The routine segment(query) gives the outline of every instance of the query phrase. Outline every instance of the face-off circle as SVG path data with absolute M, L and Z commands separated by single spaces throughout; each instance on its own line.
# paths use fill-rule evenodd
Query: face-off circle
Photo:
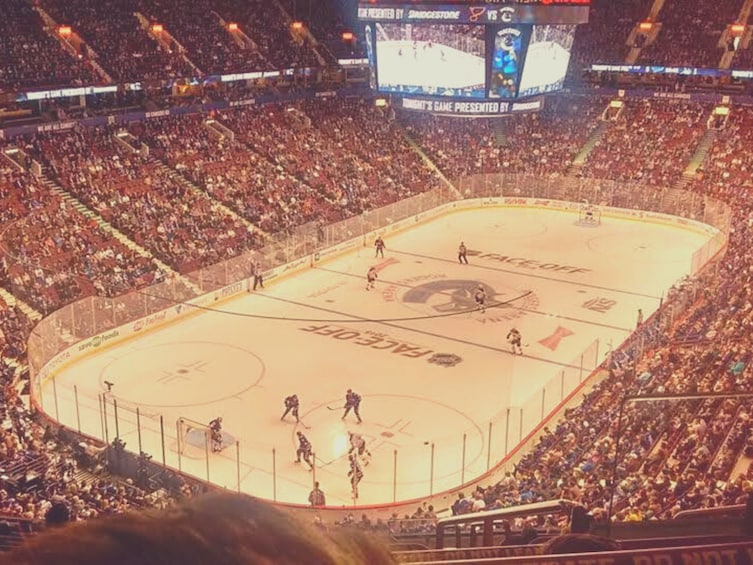
M 138 349 L 115 359 L 101 369 L 100 382 L 110 381 L 116 384 L 112 392 L 121 400 L 140 406 L 172 408 L 202 405 L 221 401 L 241 394 L 254 387 L 263 379 L 265 371 L 264 362 L 254 353 L 244 348 L 222 343 L 207 341 L 189 341 L 166 343 Z M 212 385 L 220 381 L 224 384 L 220 387 Z M 144 385 L 145 378 L 150 382 L 149 386 Z M 237 371 L 238 367 L 244 367 L 244 371 Z

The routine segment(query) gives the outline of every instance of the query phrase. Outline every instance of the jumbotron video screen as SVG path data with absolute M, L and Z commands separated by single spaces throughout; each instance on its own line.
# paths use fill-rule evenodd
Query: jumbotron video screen
M 405 96 L 426 96 L 465 99 L 498 99 L 513 100 L 552 92 L 562 88 L 568 68 L 577 25 L 588 21 L 589 0 L 529 0 L 482 3 L 432 0 L 393 2 L 373 0 L 359 5 L 358 16 L 364 24 L 366 47 L 371 73 L 371 85 L 376 91 Z

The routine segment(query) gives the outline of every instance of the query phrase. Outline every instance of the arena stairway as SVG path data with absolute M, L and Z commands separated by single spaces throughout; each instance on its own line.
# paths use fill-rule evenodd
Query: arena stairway
M 178 53 L 179 57 L 189 65 L 194 70 L 195 76 L 201 76 L 204 74 L 200 68 L 191 61 L 187 54 L 187 50 L 169 30 L 164 29 L 160 32 L 153 31 L 151 27 L 152 23 L 151 19 L 140 12 L 134 12 L 134 15 L 145 32 L 163 49 L 169 53 Z
M 739 44 L 738 49 L 731 51 L 725 50 L 718 68 L 723 69 L 728 69 L 732 67 L 736 54 L 740 48 L 745 48 L 749 49 L 753 48 L 753 42 L 750 41 L 750 30 L 748 29 L 743 36 Z M 753 0 L 745 0 L 735 21 L 737 23 L 746 23 L 750 17 L 753 7 Z M 731 25 L 728 25 L 720 39 L 720 44 L 726 45 L 731 36 Z M 746 44 L 746 37 L 748 38 Z
M 0 298 L 9 306 L 17 305 L 22 312 L 31 320 L 35 322 L 39 321 L 43 317 L 41 313 L 36 310 L 29 305 L 1 287 L 0 288 Z
M 324 44 L 320 43 L 311 32 L 308 26 L 304 26 L 301 31 L 294 32 L 292 25 L 294 20 L 279 0 L 272 0 L 283 16 L 284 20 L 288 23 L 288 30 L 294 40 L 303 44 L 307 44 L 313 53 L 320 66 L 326 66 L 332 62 L 336 62 L 337 58 L 328 50 Z M 329 55 L 329 59 L 319 51 L 322 51 Z
M 693 181 L 698 170 L 703 163 L 707 155 L 710 148 L 718 137 L 719 131 L 715 129 L 708 129 L 699 144 L 695 152 L 690 159 L 688 164 L 681 176 L 672 188 L 679 189 L 684 189 L 689 183 Z
M 423 150 L 419 145 L 408 133 L 402 125 L 398 122 L 397 124 L 407 142 L 416 152 L 429 169 L 436 173 L 443 184 L 449 189 L 452 196 L 459 199 L 462 198 L 462 194 L 452 182 L 445 176 L 441 170 Z
M 578 154 L 576 155 L 566 173 L 567 176 L 578 176 L 588 156 L 610 126 L 611 122 L 604 120 L 602 120 L 582 147 Z
M 257 226 L 246 219 L 221 202 L 212 197 L 212 196 L 188 179 L 179 172 L 172 168 L 162 161 L 151 156 L 147 162 L 155 165 L 158 169 L 165 173 L 172 180 L 203 198 L 211 200 L 216 208 L 243 224 L 251 232 L 256 233 L 262 236 L 266 239 L 270 236 Z

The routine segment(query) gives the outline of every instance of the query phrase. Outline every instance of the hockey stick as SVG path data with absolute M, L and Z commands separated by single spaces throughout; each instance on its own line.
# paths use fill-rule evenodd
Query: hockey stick
M 331 411 L 338 411 L 342 408 L 336 407 L 332 407 L 328 405 L 327 404 L 326 408 Z
M 306 430 L 310 430 L 311 428 L 311 426 L 309 426 L 306 424 L 301 420 L 299 420 L 298 423 L 303 426 Z

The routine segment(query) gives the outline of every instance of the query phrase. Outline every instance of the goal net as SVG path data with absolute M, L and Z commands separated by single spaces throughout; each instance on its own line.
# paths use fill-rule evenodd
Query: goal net
M 183 455 L 188 454 L 204 455 L 208 451 L 212 451 L 212 431 L 208 424 L 204 424 L 181 416 L 177 421 L 178 452 Z
M 591 205 L 584 205 L 579 208 L 578 225 L 594 227 L 601 225 L 601 210 L 599 207 Z

